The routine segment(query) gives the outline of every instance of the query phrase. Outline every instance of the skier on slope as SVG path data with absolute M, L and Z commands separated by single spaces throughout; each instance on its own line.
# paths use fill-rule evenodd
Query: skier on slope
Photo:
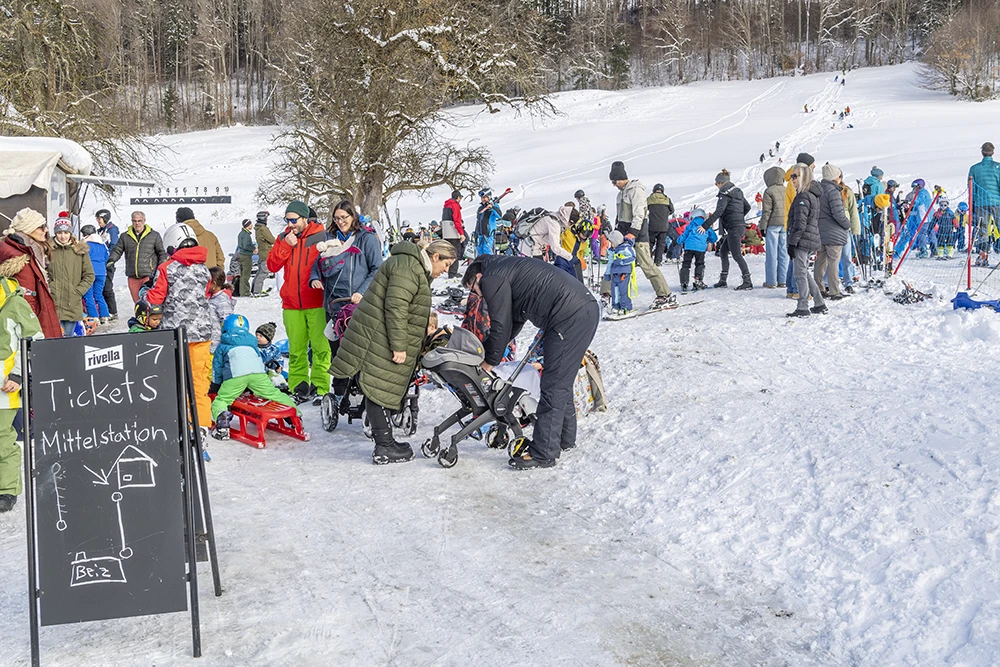
M 492 190 L 487 187 L 479 191 L 481 202 L 477 212 L 476 225 L 477 242 L 476 240 L 476 255 L 493 254 L 497 221 L 503 216 L 498 204 L 494 201 Z

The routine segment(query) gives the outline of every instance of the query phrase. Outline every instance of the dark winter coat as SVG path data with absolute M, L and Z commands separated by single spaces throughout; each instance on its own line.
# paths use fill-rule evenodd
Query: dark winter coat
M 146 278 L 152 275 L 158 266 L 169 258 L 164 249 L 160 234 L 146 224 L 141 234 L 137 234 L 132 226 L 128 227 L 125 233 L 120 235 L 118 241 L 112 249 L 108 257 L 109 262 L 117 262 L 124 254 L 126 275 L 131 278 Z
M 334 303 L 335 300 L 349 297 L 355 293 L 365 294 L 383 261 L 381 244 L 373 233 L 362 230 L 353 233 L 343 244 L 332 239 L 318 244 L 319 255 L 310 275 L 310 281 L 319 280 L 323 283 L 324 307 L 332 319 L 346 303 L 341 301 Z
M 0 277 L 13 278 L 25 291 L 24 297 L 39 320 L 45 338 L 62 338 L 62 329 L 46 275 L 20 236 L 12 232 L 0 242 Z
M 490 317 L 490 333 L 484 341 L 485 362 L 495 365 L 501 361 L 508 343 L 517 336 L 528 320 L 543 330 L 558 329 L 559 325 L 594 302 L 594 298 L 585 286 L 568 273 L 549 264 L 531 258 L 494 256 L 483 259 L 482 274 L 479 286 Z
M 91 263 L 89 245 L 72 237 L 70 244 L 64 246 L 57 243 L 54 239 L 50 241 L 51 261 L 48 269 L 52 294 L 59 320 L 69 322 L 82 320 L 83 314 L 82 299 L 94 282 L 95 276 Z
M 708 218 L 702 226 L 707 230 L 719 219 L 722 228 L 728 232 L 737 233 L 742 237 L 745 229 L 745 216 L 751 209 L 751 205 L 746 200 L 741 190 L 731 181 L 719 187 L 717 208 Z
M 275 238 L 266 223 L 262 223 L 258 222 L 255 226 L 255 238 L 258 249 L 258 262 L 262 266 L 266 265 L 268 255 L 275 242 Z
M 632 234 L 636 243 L 644 242 L 648 244 L 649 236 L 649 226 L 646 207 L 646 187 L 637 179 L 631 179 L 617 195 L 616 207 L 616 229 L 624 235 Z
M 670 199 L 662 193 L 658 192 L 654 192 L 647 200 L 648 222 L 648 231 L 654 233 L 666 232 L 669 231 L 669 222 L 674 213 L 674 207 Z
M 241 229 L 238 236 L 237 254 L 253 256 L 255 250 L 253 237 L 248 229 Z
M 766 189 L 762 198 L 762 214 L 759 228 L 761 235 L 765 235 L 768 227 L 779 227 L 784 228 L 786 224 L 784 170 L 779 167 L 773 167 L 764 172 L 764 178 Z
M 359 384 L 365 396 L 381 406 L 393 410 L 400 409 L 426 336 L 431 304 L 430 277 L 430 261 L 425 252 L 411 242 L 401 242 L 392 247 L 389 257 L 378 270 L 368 290 L 354 312 L 329 371 L 335 378 L 348 378 L 359 374 Z M 393 351 L 406 351 L 406 361 L 399 365 L 392 361 Z
M 845 210 L 844 202 L 841 193 L 841 186 L 830 180 L 821 181 L 822 193 L 820 200 L 819 227 L 821 241 L 823 245 L 842 246 L 848 243 L 850 234 L 851 222 Z
M 219 325 L 207 298 L 207 286 L 211 275 L 205 264 L 208 253 L 205 247 L 196 246 L 176 250 L 172 256 L 158 267 L 154 285 L 145 295 L 147 303 L 163 305 L 162 329 L 175 329 L 184 325 L 189 342 L 210 342 Z
M 819 182 L 813 181 L 807 190 L 798 193 L 794 199 L 788 216 L 787 245 L 790 252 L 812 252 L 820 249 L 821 243 L 819 230 L 820 198 L 823 194 L 823 189 Z

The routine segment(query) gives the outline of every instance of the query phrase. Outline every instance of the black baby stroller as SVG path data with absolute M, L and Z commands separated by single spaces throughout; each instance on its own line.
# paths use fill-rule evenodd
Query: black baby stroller
M 456 328 L 446 346 L 432 350 L 423 357 L 422 365 L 432 379 L 449 388 L 461 402 L 461 408 L 434 429 L 433 436 L 423 444 L 421 450 L 425 457 L 437 457 L 440 466 L 450 468 L 457 463 L 458 455 L 457 444 L 489 423 L 494 422 L 486 437 L 487 446 L 498 449 L 507 448 L 512 458 L 523 451 L 525 440 L 522 429 L 533 422 L 538 403 L 524 388 L 513 385 L 535 348 L 535 344 L 517 367 L 509 381 L 492 372 L 483 370 L 480 365 L 484 359 L 482 343 L 468 330 Z M 456 423 L 463 427 L 451 437 L 450 445 L 442 449 L 439 437 Z

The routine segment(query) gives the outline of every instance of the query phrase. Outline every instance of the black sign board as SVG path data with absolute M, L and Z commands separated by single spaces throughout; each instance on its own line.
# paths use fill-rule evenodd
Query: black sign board
M 199 510 L 208 503 L 203 468 L 194 473 L 197 444 L 191 441 L 192 428 L 188 422 L 190 381 L 183 331 L 169 331 L 27 341 L 23 344 L 29 371 L 26 411 L 30 409 L 30 444 L 24 460 L 30 481 L 28 498 L 29 586 L 32 592 L 32 660 L 37 664 L 37 616 L 40 626 L 185 611 L 190 597 L 196 655 L 200 654 L 200 635 L 197 625 L 197 592 L 194 547 L 194 479 L 201 477 Z M 217 594 L 222 590 L 216 576 Z
M 146 206 L 151 205 L 181 205 L 204 204 L 231 204 L 231 196 L 217 196 L 167 196 L 145 197 L 134 197 L 130 199 L 130 204 Z

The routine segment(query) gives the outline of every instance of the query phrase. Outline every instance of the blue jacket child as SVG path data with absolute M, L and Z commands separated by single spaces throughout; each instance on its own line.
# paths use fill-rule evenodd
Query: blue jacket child
M 704 231 L 702 227 L 706 219 L 701 216 L 693 216 L 691 221 L 677 240 L 677 244 L 685 250 L 706 253 L 708 243 L 716 243 L 718 239 L 716 232 L 711 228 L 705 233 L 699 233 Z
M 257 336 L 251 332 L 247 318 L 238 314 L 231 314 L 223 322 L 220 343 L 213 356 L 212 373 L 212 384 L 218 386 L 217 394 L 211 405 L 212 419 L 220 426 L 225 423 L 226 432 L 224 438 L 228 437 L 229 406 L 248 389 L 256 396 L 295 408 L 294 400 L 275 387 L 267 373 L 258 350 Z M 220 419 L 221 413 L 226 413 L 224 419 Z
M 611 283 L 612 301 L 612 308 L 623 311 L 631 311 L 633 307 L 632 298 L 637 290 L 635 282 L 634 270 L 636 261 L 636 256 L 632 240 L 626 240 L 620 232 L 616 230 L 609 235 L 609 240 L 613 248 L 610 254 L 610 261 L 603 278 Z

